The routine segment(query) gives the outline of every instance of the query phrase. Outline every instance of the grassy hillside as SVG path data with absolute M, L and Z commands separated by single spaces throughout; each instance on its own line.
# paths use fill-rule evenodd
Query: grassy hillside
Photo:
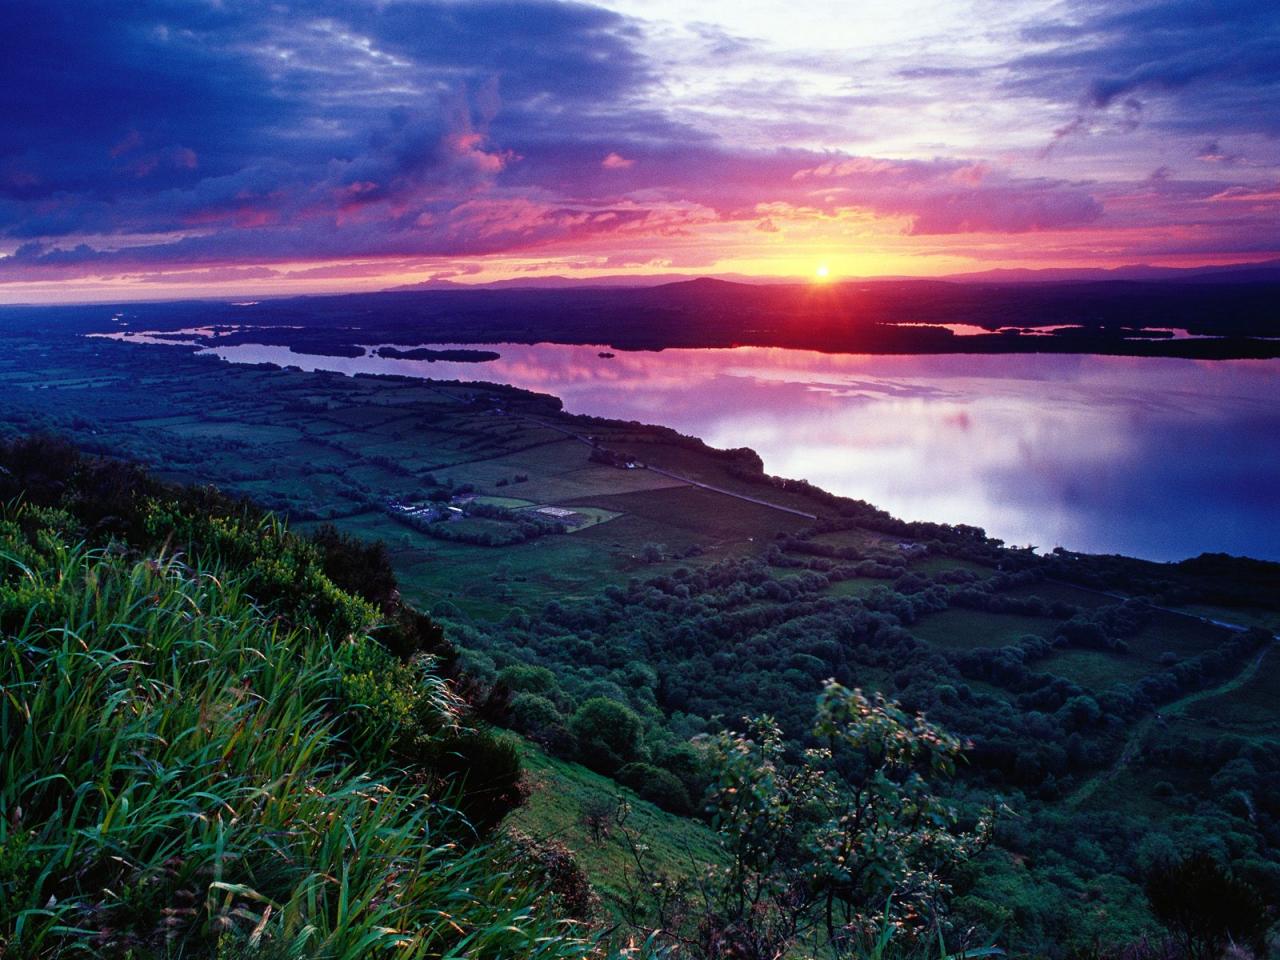
M 593 946 L 564 921 L 535 864 L 502 841 L 484 837 L 484 812 L 506 810 L 493 769 L 503 745 L 472 726 L 466 706 L 427 658 L 404 663 L 368 635 L 380 619 L 373 605 L 338 588 L 314 563 L 319 552 L 269 521 L 191 512 L 182 501 L 144 497 L 137 510 L 173 548 L 98 534 L 100 523 L 127 528 L 132 518 L 118 515 L 86 523 L 103 501 L 88 498 L 90 465 L 77 465 L 56 491 L 28 487 L 29 499 L 0 509 L 0 955 L 28 960 L 66 956 L 277 958 L 586 956 Z M 0 479 L 12 483 L 21 458 L 10 455 Z M 29 502 L 57 498 L 60 508 Z
M 679 876 L 691 878 L 700 875 L 708 864 L 720 862 L 725 857 L 713 831 L 700 821 L 673 815 L 644 800 L 611 779 L 578 764 L 554 757 L 526 743 L 520 752 L 532 791 L 523 805 L 508 816 L 506 824 L 537 837 L 562 841 L 573 853 L 609 909 L 616 910 L 626 902 L 634 881 L 630 852 L 621 841 L 616 820 L 620 802 L 625 805 L 625 826 L 639 834 L 655 858 Z M 588 823 L 588 811 L 612 808 L 610 818 L 600 835 L 594 835 Z

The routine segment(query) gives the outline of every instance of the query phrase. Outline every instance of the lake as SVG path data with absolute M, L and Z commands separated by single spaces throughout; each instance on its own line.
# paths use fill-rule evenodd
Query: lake
M 284 347 L 244 345 L 207 350 L 233 362 L 269 362 L 316 369 L 500 382 L 561 397 L 567 411 L 666 425 L 720 447 L 749 446 L 760 454 L 769 473 L 808 480 L 830 491 L 868 501 L 905 519 L 974 524 L 1011 544 L 1125 554 L 1159 560 L 1179 559 L 1209 550 L 1280 560 L 1280 361 L 1204 361 L 1075 355 L 836 355 L 776 348 L 680 349 L 598 356 L 606 347 L 550 344 L 429 344 L 498 351 L 501 360 L 473 363 L 300 355 Z

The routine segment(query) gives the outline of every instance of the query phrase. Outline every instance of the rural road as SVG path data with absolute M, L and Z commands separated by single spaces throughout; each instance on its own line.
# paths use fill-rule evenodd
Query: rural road
M 701 482 L 688 477 L 646 464 L 645 469 L 668 478 L 699 488 L 811 520 L 817 520 L 817 515 L 723 488 Z M 569 429 L 523 414 L 515 414 L 514 416 L 561 433 L 595 449 L 596 444 L 585 436 Z
M 646 465 L 645 469 L 669 478 L 703 489 L 732 497 L 741 500 L 812 520 L 817 520 L 816 515 L 708 484 L 650 465 Z

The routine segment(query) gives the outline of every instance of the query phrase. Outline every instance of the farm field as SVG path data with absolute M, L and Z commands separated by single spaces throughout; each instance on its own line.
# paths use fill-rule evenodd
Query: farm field
M 1186 712 L 1188 717 L 1198 720 L 1208 728 L 1218 732 L 1229 732 L 1247 736 L 1274 736 L 1280 732 L 1280 719 L 1276 715 L 1276 697 L 1280 687 L 1280 653 L 1273 649 L 1266 654 L 1255 673 L 1244 683 L 1227 693 L 1217 697 L 1204 699 L 1192 705 Z
M 996 647 L 1017 641 L 1027 635 L 1047 637 L 1059 623 L 1051 618 L 992 613 L 960 609 L 950 609 L 940 613 L 928 615 L 910 628 L 914 635 L 942 649 L 962 650 L 983 647 Z
M 256 367 L 231 368 L 178 347 L 151 348 L 100 340 L 68 339 L 53 353 L 21 341 L 0 357 L 0 372 L 15 389 L 5 406 L 9 429 L 53 429 L 103 452 L 137 458 L 177 481 L 209 482 L 284 512 L 305 526 L 331 521 L 360 536 L 385 540 L 412 598 L 428 606 L 446 600 L 469 616 L 500 618 L 515 606 L 540 605 L 553 596 L 573 595 L 680 562 L 700 564 L 759 551 L 774 534 L 801 528 L 803 519 L 692 486 L 649 470 L 625 470 L 589 460 L 593 447 L 573 437 L 581 429 L 646 447 L 646 455 L 703 478 L 744 487 L 716 465 L 716 456 L 705 448 L 664 443 L 638 425 L 583 424 L 558 414 L 554 400 L 499 387 L 318 374 Z M 499 548 L 436 540 L 404 525 L 385 511 L 389 500 L 422 498 L 438 487 L 474 491 L 478 502 L 513 511 L 556 505 L 578 514 L 567 534 Z M 648 543 L 660 547 L 665 559 L 644 564 L 636 558 Z M 495 584 L 494 573 L 502 564 L 518 567 L 522 574 Z M 480 537 L 502 521 L 474 520 L 469 533 Z M 802 498 L 779 491 L 778 499 L 801 504 Z M 86 377 L 84 367 L 102 371 Z
M 1035 663 L 1036 669 L 1065 677 L 1094 692 L 1100 692 L 1119 684 L 1132 683 L 1153 672 L 1152 665 L 1131 655 L 1124 655 L 1106 651 L 1069 649 L 1056 652 Z

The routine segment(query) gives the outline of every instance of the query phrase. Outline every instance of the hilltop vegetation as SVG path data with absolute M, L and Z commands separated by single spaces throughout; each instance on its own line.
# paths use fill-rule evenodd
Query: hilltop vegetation
M 426 653 L 423 639 L 440 649 L 434 629 L 411 631 L 365 598 L 340 589 L 325 571 L 343 547 L 298 539 L 274 521 L 208 492 L 164 489 L 130 467 L 81 461 L 62 446 L 34 441 L 2 450 L 0 532 L 0 677 L 4 775 L 0 784 L 0 953 L 31 959 L 81 952 L 105 956 L 307 957 L 580 956 L 590 947 L 561 921 L 534 862 L 485 834 L 518 798 L 513 747 L 484 729 Z M 368 635 L 381 631 L 416 655 L 404 660 Z

